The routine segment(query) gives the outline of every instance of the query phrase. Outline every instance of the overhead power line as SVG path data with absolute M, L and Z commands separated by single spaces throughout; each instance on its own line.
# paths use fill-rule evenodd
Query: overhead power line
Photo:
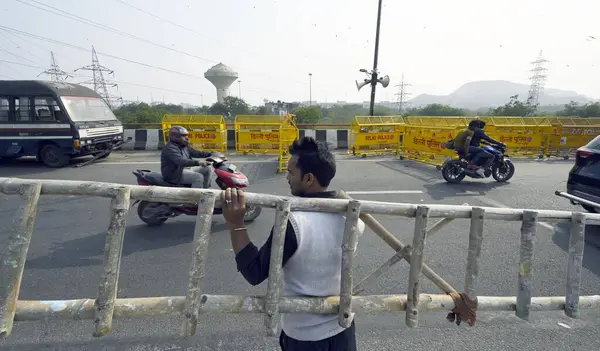
M 166 49 L 175 52 L 205 61 L 213 63 L 218 63 L 218 61 L 213 60 L 189 53 L 143 38 L 118 30 L 102 24 L 77 15 L 68 12 L 58 8 L 40 2 L 35 0 L 30 0 L 30 1 L 54 10 L 54 11 L 40 7 L 22 0 L 14 0 L 25 5 L 29 6 L 67 18 L 82 23 L 93 26 L 97 28 L 105 30 L 124 36 Z
M 136 86 L 146 88 L 166 91 L 178 93 L 199 96 L 203 94 L 190 92 L 170 89 L 166 88 L 158 87 L 136 83 L 124 81 L 116 80 L 111 80 L 111 81 L 119 84 Z M 17 62 L 5 60 L 0 60 L 0 63 L 5 63 L 23 66 L 32 68 L 41 69 L 48 69 L 48 67 L 33 65 Z M 90 79 L 94 77 L 80 74 L 72 73 L 72 76 L 76 77 Z
M 88 52 L 90 50 L 79 46 L 48 38 L 19 30 L 1 25 L 0 24 L 0 29 L 5 31 L 9 33 L 14 33 L 22 35 L 33 38 L 39 40 L 48 42 Z M 172 73 L 198 79 L 206 79 L 203 77 L 199 76 L 181 72 L 141 62 L 128 59 L 118 56 L 106 53 L 96 52 L 100 55 L 108 57 L 126 62 L 143 66 Z
M 107 31 L 127 37 L 171 51 L 207 62 L 216 63 L 221 61 L 211 59 L 180 50 L 134 35 L 88 19 L 68 12 L 59 8 L 45 4 L 36 0 L 27 0 L 45 7 L 47 8 L 40 7 L 22 0 L 14 0 L 20 3 L 63 17 Z M 119 2 L 138 11 L 139 11 L 167 22 L 178 27 L 192 32 L 203 37 L 210 39 L 211 38 L 198 32 L 169 20 L 124 2 L 117 0 Z M 268 73 L 251 70 L 247 70 L 265 77 L 270 77 L 274 79 L 278 79 L 281 78 L 272 76 Z M 287 78 L 288 82 L 299 84 L 306 85 L 306 82 Z M 241 48 L 230 45 L 228 45 L 242 51 L 248 51 Z M 257 56 L 256 52 L 251 54 Z

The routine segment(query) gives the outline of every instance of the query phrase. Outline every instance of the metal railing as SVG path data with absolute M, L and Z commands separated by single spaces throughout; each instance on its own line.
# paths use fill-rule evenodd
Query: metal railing
M 13 178 L 0 178 L 0 192 L 11 195 L 21 195 L 23 202 L 16 216 L 0 271 L 0 335 L 10 336 L 14 321 L 29 321 L 54 319 L 95 320 L 95 336 L 105 336 L 111 331 L 113 318 L 180 314 L 184 316 L 183 336 L 195 335 L 201 313 L 264 313 L 267 335 L 274 336 L 277 330 L 280 313 L 338 314 L 339 324 L 348 328 L 355 313 L 406 312 L 406 326 L 418 328 L 419 312 L 448 310 L 459 313 L 465 297 L 476 302 L 476 309 L 488 311 L 515 311 L 520 318 L 527 320 L 531 311 L 562 310 L 570 317 L 577 318 L 582 308 L 600 308 L 600 295 L 580 296 L 580 285 L 586 224 L 600 224 L 600 215 L 547 210 L 535 210 L 447 205 L 423 205 L 355 200 L 340 192 L 340 199 L 301 198 L 251 193 L 246 194 L 247 203 L 276 209 L 267 293 L 263 296 L 208 295 L 203 292 L 203 281 L 208 253 L 213 208 L 220 205 L 217 190 L 153 187 L 84 181 L 46 180 L 29 180 Z M 111 198 L 111 216 L 106 238 L 104 265 L 97 298 L 50 301 L 23 301 L 18 298 L 25 262 L 34 227 L 40 195 L 73 195 Z M 172 296 L 117 299 L 117 287 L 127 215 L 131 200 L 199 204 L 194 234 L 187 292 L 186 296 Z M 340 296 L 318 297 L 281 297 L 283 270 L 281 266 L 285 230 L 289 213 L 296 210 L 342 213 L 346 215 L 342 252 Z M 477 296 L 476 291 L 484 221 L 491 220 L 522 221 L 518 296 L 512 297 Z M 532 297 L 532 261 L 533 239 L 538 221 L 571 222 L 566 289 L 566 296 Z M 424 263 L 426 240 L 444 225 L 456 218 L 471 218 L 464 294 L 460 294 Z M 352 261 L 357 243 L 356 230 L 359 218 L 396 251 L 396 255 L 353 287 Z M 365 286 L 402 259 L 410 262 L 409 287 L 407 295 L 382 295 L 356 296 Z M 416 218 L 412 245 L 405 245 L 370 215 L 382 214 Z M 433 281 L 445 294 L 420 294 L 421 274 Z M 431 218 L 444 218 L 428 228 Z

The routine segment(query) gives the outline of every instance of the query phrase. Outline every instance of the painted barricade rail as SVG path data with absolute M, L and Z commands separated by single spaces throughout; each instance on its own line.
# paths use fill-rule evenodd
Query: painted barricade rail
M 441 166 L 447 158 L 453 158 L 457 156 L 454 151 L 445 148 L 445 143 L 454 138 L 460 130 L 467 128 L 468 120 L 462 117 L 406 117 L 405 120 L 407 124 L 400 151 L 399 152 L 400 157 L 417 161 L 432 165 Z
M 172 114 L 167 114 L 163 117 L 162 124 L 162 130 L 165 142 L 168 142 L 169 130 L 172 126 L 177 125 L 185 127 L 189 132 L 189 139 L 191 146 L 199 150 L 216 151 L 225 153 L 227 149 L 227 132 L 226 123 L 224 117 L 220 115 L 194 115 Z
M 402 116 L 356 116 L 350 128 L 349 143 L 349 153 L 353 155 L 365 156 L 375 154 L 396 153 L 401 142 L 402 135 L 405 129 L 405 124 Z
M 491 137 L 507 145 L 507 154 L 511 156 L 535 156 L 539 158 L 543 158 L 545 146 L 548 140 L 548 132 L 551 126 L 550 122 L 547 118 L 529 117 L 504 117 L 500 116 L 488 117 L 479 116 L 478 118 L 486 122 L 485 132 Z
M 237 115 L 235 119 L 235 136 L 236 152 L 246 154 L 280 154 L 280 139 L 284 139 L 288 141 L 299 137 L 299 131 L 295 124 L 294 115 Z
M 548 142 L 545 146 L 544 154 L 549 157 L 562 157 L 566 159 L 573 155 L 578 148 L 583 146 L 600 134 L 600 118 L 561 117 L 548 118 L 551 125 L 548 129 L 547 134 L 549 135 Z
M 15 321 L 51 320 L 55 319 L 94 320 L 96 337 L 105 336 L 112 330 L 113 318 L 151 316 L 183 315 L 183 336 L 195 335 L 203 313 L 264 313 L 267 335 L 276 335 L 280 313 L 302 313 L 337 314 L 339 324 L 347 329 L 356 313 L 406 312 L 406 326 L 417 328 L 420 312 L 450 310 L 447 319 L 458 318 L 472 326 L 475 322 L 476 311 L 514 311 L 518 317 L 528 321 L 530 311 L 551 310 L 564 310 L 569 317 L 578 318 L 581 309 L 600 309 L 600 295 L 580 296 L 582 265 L 586 224 L 600 224 L 600 215 L 575 212 L 447 205 L 431 205 L 353 200 L 342 192 L 338 199 L 301 198 L 252 193 L 246 193 L 247 203 L 276 209 L 267 292 L 265 296 L 205 295 L 203 283 L 208 255 L 213 208 L 220 205 L 217 190 L 137 186 L 86 181 L 42 180 L 0 178 L 0 193 L 21 196 L 23 204 L 16 214 L 6 253 L 0 267 L 0 336 L 10 336 Z M 40 195 L 92 196 L 111 198 L 111 214 L 106 239 L 103 273 L 96 298 L 52 301 L 23 301 L 18 299 L 25 262 L 35 225 Z M 192 245 L 187 295 L 120 299 L 116 296 L 127 214 L 131 200 L 138 200 L 198 204 L 198 212 Z M 282 297 L 282 274 L 281 264 L 286 224 L 291 210 L 345 213 L 346 217 L 344 238 L 340 249 L 342 253 L 341 266 L 342 277 L 339 296 L 317 297 Z M 518 280 L 519 291 L 516 297 L 476 296 L 484 222 L 490 220 L 520 221 L 522 225 Z M 566 292 L 564 296 L 532 297 L 533 276 L 532 255 L 535 235 L 538 221 L 563 221 L 571 224 L 566 277 Z M 426 240 L 445 223 L 456 218 L 470 218 L 470 227 L 464 293 L 459 293 L 424 263 Z M 353 286 L 352 260 L 357 243 L 355 227 L 360 219 L 396 251 L 393 257 L 357 285 Z M 400 260 L 410 262 L 407 295 L 387 295 L 355 296 L 367 281 Z M 412 244 L 406 245 L 377 222 L 371 214 L 382 214 L 416 218 Z M 445 294 L 420 294 L 421 274 L 435 283 Z M 436 218 L 444 218 L 430 226 L 429 221 Z

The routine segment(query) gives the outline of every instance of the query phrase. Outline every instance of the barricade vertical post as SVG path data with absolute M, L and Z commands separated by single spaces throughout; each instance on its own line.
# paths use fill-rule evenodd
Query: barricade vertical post
M 273 230 L 273 236 L 271 248 L 269 267 L 268 285 L 265 304 L 265 324 L 267 331 L 267 336 L 276 336 L 279 324 L 279 301 L 281 290 L 281 286 L 283 282 L 282 270 L 283 250 L 287 225 L 291 207 L 291 202 L 285 199 L 277 203 L 275 222 Z
M 98 337 L 104 336 L 111 332 L 115 301 L 117 296 L 117 290 L 123 244 L 126 227 L 126 217 L 129 209 L 131 188 L 127 187 L 124 187 L 115 189 L 115 193 L 111 201 L 111 216 L 109 226 L 106 235 L 104 263 L 104 270 L 99 289 L 99 293 L 96 301 L 95 322 L 96 326 L 93 336 Z
M 572 318 L 579 318 L 579 302 L 582 265 L 585 241 L 585 214 L 577 212 L 572 215 L 569 245 L 569 252 L 567 273 L 566 277 L 567 279 L 565 303 L 565 314 Z
M 521 231 L 521 237 L 520 252 L 518 289 L 516 309 L 516 316 L 524 320 L 528 321 L 529 319 L 531 303 L 533 282 L 532 268 L 533 252 L 533 240 L 536 234 L 537 222 L 537 212 L 524 210 Z
M 206 262 L 208 253 L 213 211 L 215 205 L 216 195 L 212 193 L 202 193 L 199 198 L 198 209 L 194 233 L 193 248 L 189 272 L 188 289 L 185 300 L 183 330 L 183 336 L 187 337 L 195 334 L 202 301 L 202 280 L 205 276 Z
M 361 203 L 357 200 L 350 200 L 348 204 L 342 246 L 341 278 L 340 287 L 340 302 L 338 318 L 339 325 L 344 328 L 350 328 L 355 315 L 352 311 L 352 287 L 353 279 L 352 275 L 353 259 L 357 245 L 358 219 L 359 221 Z
M 8 251 L 7 255 L 4 259 L 0 268 L 0 339 L 11 335 L 13 325 L 24 267 L 33 231 L 35 227 L 35 222 L 41 189 L 41 184 L 35 182 L 34 184 L 22 185 L 19 192 L 22 198 L 18 220 L 14 222 L 8 245 Z
M 426 240 L 427 229 L 429 214 L 429 208 L 425 206 L 418 206 L 416 211 L 412 253 L 410 264 L 409 279 L 407 293 L 406 316 L 406 325 L 411 328 L 418 328 L 419 308 L 420 286 L 420 277 L 424 261 L 424 251 Z
M 465 280 L 465 293 L 471 300 L 476 300 L 476 291 L 479 268 L 479 261 L 483 238 L 484 209 L 479 207 L 473 207 L 472 209 L 470 229 L 468 250 Z

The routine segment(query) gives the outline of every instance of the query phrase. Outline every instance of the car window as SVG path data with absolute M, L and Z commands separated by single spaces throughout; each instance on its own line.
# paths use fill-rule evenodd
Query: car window
M 599 135 L 591 141 L 586 145 L 587 148 L 596 150 L 600 150 L 600 135 Z

